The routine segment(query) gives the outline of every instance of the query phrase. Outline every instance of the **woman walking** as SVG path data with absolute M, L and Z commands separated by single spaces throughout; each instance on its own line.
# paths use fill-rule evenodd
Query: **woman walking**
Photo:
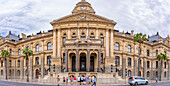
M 59 86 L 60 82 L 60 78 L 58 74 L 57 81 L 57 85 Z
M 63 79 L 63 84 L 66 84 L 65 81 L 66 83 L 66 80 L 64 76 Z
M 74 83 L 76 86 L 76 77 L 74 77 Z

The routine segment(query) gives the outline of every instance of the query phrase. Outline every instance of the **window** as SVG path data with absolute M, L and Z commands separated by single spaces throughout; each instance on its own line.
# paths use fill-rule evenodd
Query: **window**
M 128 58 L 128 66 L 131 66 L 131 58 Z
M 11 76 L 12 71 L 10 69 L 9 72 L 9 76 Z
M 86 39 L 86 37 L 84 36 L 82 36 L 81 39 Z
M 128 70 L 128 77 L 132 76 L 131 75 L 131 70 Z
M 47 65 L 51 65 L 51 56 L 47 56 Z
M 103 53 L 101 53 L 101 63 L 103 63 Z
M 39 65 L 39 57 L 36 57 L 36 63 L 34 64 Z
M 141 49 L 142 48 L 138 47 L 138 54 L 141 54 Z
M 166 70 L 164 73 L 164 77 L 166 77 Z
M 20 55 L 20 49 L 18 49 L 18 55 Z
M 72 37 L 72 39 L 76 39 L 76 37 Z
M 9 67 L 11 67 L 12 62 L 13 61 L 9 60 Z
M 100 35 L 101 36 L 103 36 L 102 32 Z
M 66 36 L 66 33 L 62 34 L 65 36 Z
M 94 35 L 94 33 L 91 33 L 91 35 Z
M 120 59 L 117 55 L 115 58 L 115 65 L 119 65 L 119 61 Z
M 39 44 L 37 44 L 36 47 L 36 52 L 40 51 L 39 50 Z
M 104 38 L 102 37 L 100 38 L 102 46 L 103 48 L 104 46 Z
M 163 53 L 167 54 L 166 51 Z
M 10 56 L 12 53 L 12 49 L 10 49 Z
M 156 77 L 158 77 L 158 72 L 156 70 Z
M 158 68 L 158 61 L 156 61 L 156 68 Z
M 164 62 L 164 68 L 166 68 L 166 62 Z
M 1 67 L 3 67 L 3 59 L 1 62 Z
M 128 52 L 131 52 L 131 45 L 128 45 Z
M 52 48 L 52 43 L 50 41 L 47 45 L 47 50 L 51 50 Z
M 148 49 L 147 52 L 147 56 L 150 56 L 150 53 Z
M 147 61 L 147 68 L 150 68 L 150 61 Z
M 63 63 L 65 63 L 65 53 L 63 53 Z
M 147 77 L 150 77 L 150 73 L 151 72 L 147 71 Z
M 74 33 L 71 35 L 75 35 L 75 33 Z
M 90 39 L 95 39 L 95 37 L 90 37 Z
M 85 35 L 84 31 L 82 34 L 83 35 Z
M 156 57 L 158 54 L 158 50 L 156 50 Z
M 3 70 L 1 70 L 1 75 L 3 75 Z
M 25 47 L 28 49 L 29 49 L 29 46 Z
M 120 45 L 119 47 L 119 43 L 116 42 L 115 45 L 115 50 L 119 50 Z
M 20 67 L 20 60 L 18 60 L 18 67 Z
M 63 48 L 65 43 L 66 38 L 64 36 L 62 42 L 63 40 Z

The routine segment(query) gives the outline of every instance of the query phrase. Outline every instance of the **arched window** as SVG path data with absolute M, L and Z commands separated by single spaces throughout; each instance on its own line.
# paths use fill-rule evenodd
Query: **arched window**
M 39 57 L 36 57 L 36 63 L 34 64 L 39 65 Z
M 131 70 L 128 70 L 128 77 L 132 76 L 131 75 Z
M 119 63 L 120 59 L 117 55 L 115 58 L 115 65 L 119 65 L 120 61 Z
M 128 45 L 128 52 L 131 52 L 131 45 Z
M 63 53 L 63 63 L 65 63 L 65 53 Z
M 119 43 L 116 42 L 115 45 L 115 50 L 119 50 L 120 48 Z
M 47 45 L 47 50 L 51 50 L 52 48 L 52 43 L 50 41 Z
M 10 55 L 12 55 L 12 49 L 10 49 Z
M 1 68 L 3 65 L 3 59 L 1 62 Z
M 131 66 L 131 58 L 128 58 L 128 66 Z
M 104 38 L 102 37 L 100 38 L 102 46 L 103 48 L 104 46 Z
M 147 61 L 147 68 L 150 68 L 150 61 Z
M 138 54 L 141 54 L 141 49 L 142 48 L 138 47 Z
M 150 77 L 150 73 L 151 72 L 147 71 L 147 77 Z
M 164 68 L 166 68 L 166 62 L 164 62 Z
M 39 50 L 39 44 L 37 44 L 36 47 L 36 52 L 40 51 Z
M 18 60 L 18 67 L 20 67 L 20 60 Z
M 158 50 L 156 50 L 156 57 L 158 54 Z
M 3 75 L 3 70 L 1 70 L 1 75 Z
M 9 72 L 9 76 L 11 76 L 12 71 L 10 69 Z
M 18 49 L 18 55 L 20 55 L 20 49 Z
M 63 48 L 66 40 L 66 37 L 63 37 L 62 43 L 63 41 Z
M 164 77 L 166 77 L 166 70 L 164 73 Z
M 147 50 L 147 56 L 150 56 L 150 52 L 151 51 Z
M 103 63 L 103 53 L 101 53 L 101 63 Z
M 12 62 L 13 61 L 9 60 L 9 66 L 11 67 Z
M 20 76 L 20 70 L 18 70 L 17 73 L 18 76 Z
M 47 56 L 47 65 L 51 65 L 51 56 Z

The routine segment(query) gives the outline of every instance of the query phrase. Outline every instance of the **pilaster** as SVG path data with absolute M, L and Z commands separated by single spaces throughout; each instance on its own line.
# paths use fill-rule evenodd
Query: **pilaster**
M 146 78 L 146 71 L 147 73 L 146 69 L 147 65 L 146 64 L 146 58 L 144 58 L 143 63 L 143 77 Z
M 44 73 L 45 72 L 44 69 L 45 71 L 44 67 L 45 62 L 44 64 L 44 62 L 45 56 L 43 52 L 41 59 L 41 77 L 44 77 Z
M 170 80 L 170 59 L 168 62 L 168 80 Z
M 53 29 L 53 56 L 54 58 L 58 56 L 56 55 L 57 53 L 57 46 L 56 48 L 57 42 L 57 38 L 55 37 L 57 37 L 56 33 L 56 29 Z
M 80 71 L 79 70 L 79 68 L 78 64 L 79 62 L 78 63 L 79 60 L 79 52 L 80 51 L 76 50 L 76 72 Z
M 122 78 L 125 78 L 125 74 L 126 64 L 126 55 L 122 55 Z
M 57 32 L 58 33 L 58 37 L 57 44 L 58 42 L 57 47 L 58 50 L 57 51 L 57 57 L 59 57 L 60 59 L 61 55 L 61 33 L 60 35 L 61 31 L 59 28 Z
M 105 38 L 106 45 L 105 43 L 106 51 L 106 57 L 109 57 L 110 53 L 109 55 L 109 29 L 106 29 L 106 40 Z

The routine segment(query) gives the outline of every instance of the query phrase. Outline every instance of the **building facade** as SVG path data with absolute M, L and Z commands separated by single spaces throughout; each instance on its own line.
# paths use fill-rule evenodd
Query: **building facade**
M 26 59 L 24 59 L 24 55 L 21 51 L 26 48 L 33 51 L 33 56 L 29 56 L 29 71 L 28 69 L 30 79 L 35 79 L 42 78 L 50 73 L 61 74 L 65 74 L 65 73 L 74 75 L 78 74 L 86 74 L 88 73 L 92 75 L 116 73 L 116 69 L 119 76 L 123 78 L 126 76 L 135 76 L 139 74 L 137 74 L 138 68 L 137 69 L 139 54 L 137 53 L 141 52 L 141 59 L 140 64 L 141 66 L 140 71 L 140 75 L 149 79 L 155 79 L 158 75 L 160 71 L 160 62 L 156 58 L 157 55 L 161 53 L 165 53 L 169 59 L 163 62 L 163 71 L 161 75 L 162 79 L 166 80 L 170 79 L 170 42 L 169 37 L 163 38 L 158 34 L 148 37 L 148 41 L 144 42 L 140 50 L 139 44 L 133 41 L 134 33 L 133 29 L 130 33 L 120 32 L 113 27 L 118 23 L 114 21 L 101 16 L 97 15 L 91 5 L 91 4 L 84 0 L 77 3 L 71 14 L 51 22 L 53 29 L 46 32 L 39 32 L 39 33 L 26 36 L 26 35 L 22 33 L 22 37 L 17 36 L 9 32 L 9 34 L 5 37 L 0 36 L 0 54 L 4 49 L 11 53 L 11 57 L 7 57 L 7 68 L 5 66 L 5 59 L 0 55 L 0 78 L 5 78 L 6 74 L 8 75 L 8 79 L 22 79 L 26 78 L 27 71 L 26 68 Z M 7 73 L 6 72 L 5 69 L 7 69 Z

